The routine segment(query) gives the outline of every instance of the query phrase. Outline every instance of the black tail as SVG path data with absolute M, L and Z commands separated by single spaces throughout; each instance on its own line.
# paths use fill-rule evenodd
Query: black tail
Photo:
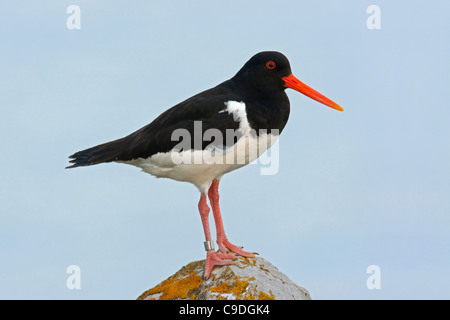
M 124 143 L 123 139 L 119 139 L 111 142 L 106 143 L 90 148 L 77 152 L 70 156 L 69 157 L 71 165 L 65 168 L 72 168 L 80 166 L 86 166 L 93 165 L 101 163 L 110 162 L 119 160 L 122 149 L 124 147 Z

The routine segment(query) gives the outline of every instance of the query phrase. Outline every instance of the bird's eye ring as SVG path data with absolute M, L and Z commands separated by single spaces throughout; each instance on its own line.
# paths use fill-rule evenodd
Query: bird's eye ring
M 265 63 L 267 69 L 271 69 L 270 70 L 275 68 L 276 66 L 275 62 L 273 61 L 267 61 L 266 64 Z

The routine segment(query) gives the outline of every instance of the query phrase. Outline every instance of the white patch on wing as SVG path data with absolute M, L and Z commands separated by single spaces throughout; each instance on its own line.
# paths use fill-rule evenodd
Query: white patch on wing
M 234 121 L 239 122 L 239 130 L 240 130 L 242 134 L 247 135 L 246 134 L 250 133 L 251 128 L 247 118 L 246 107 L 245 102 L 229 101 L 224 103 L 227 107 L 226 110 L 228 113 L 233 115 L 233 117 Z

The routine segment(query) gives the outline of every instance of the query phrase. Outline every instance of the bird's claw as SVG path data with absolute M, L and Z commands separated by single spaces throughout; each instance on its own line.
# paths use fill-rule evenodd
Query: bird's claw
M 224 239 L 218 239 L 217 242 L 219 246 L 219 250 L 222 252 L 227 252 L 231 251 L 236 254 L 244 257 L 251 258 L 255 257 L 255 253 L 247 252 L 243 250 L 243 247 L 237 246 L 229 242 L 227 238 L 222 238 Z
M 236 260 L 237 260 L 234 255 L 226 253 L 217 252 L 213 250 L 208 250 L 207 253 L 206 261 L 205 266 L 205 270 L 204 274 L 203 279 L 206 280 L 208 279 L 214 266 L 223 265 L 228 265 L 235 264 Z

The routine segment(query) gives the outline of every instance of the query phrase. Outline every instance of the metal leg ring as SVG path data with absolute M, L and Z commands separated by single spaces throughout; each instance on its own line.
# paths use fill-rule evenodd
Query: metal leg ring
M 214 245 L 212 241 L 206 241 L 205 240 L 204 245 L 206 251 L 214 250 Z

